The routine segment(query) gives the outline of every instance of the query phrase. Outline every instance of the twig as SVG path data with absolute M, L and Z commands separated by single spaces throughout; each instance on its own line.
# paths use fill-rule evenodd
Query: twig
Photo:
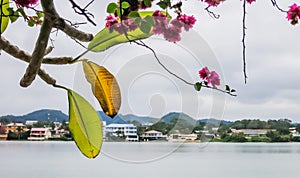
M 194 85 L 194 83 L 189 82 L 184 79 L 176 74 L 170 70 L 161 62 L 156 53 L 154 50 L 155 49 L 153 49 L 147 45 L 141 40 L 139 42 L 134 40 L 130 41 L 140 46 L 144 47 L 148 49 L 152 52 L 154 56 L 157 61 L 164 69 L 165 70 L 170 74 L 177 78 L 178 79 L 189 85 L 195 86 Z
M 246 28 L 247 30 L 246 25 L 246 0 L 244 0 L 243 3 L 243 21 L 242 19 L 243 23 L 243 35 L 242 39 L 243 51 L 242 50 L 243 54 L 243 65 L 244 81 L 246 85 L 247 81 L 248 76 L 247 78 L 246 63 L 246 46 L 245 42 L 246 36 Z
M 209 4 L 209 6 L 205 8 L 205 9 L 212 18 L 219 19 L 220 17 L 220 15 L 215 13 L 214 12 L 209 10 L 210 6 L 211 7 Z
M 280 11 L 284 13 L 287 13 L 287 11 L 282 9 L 283 8 L 280 8 L 276 1 L 277 0 L 271 0 L 272 5 Z
M 158 63 L 170 74 L 172 75 L 183 82 L 188 85 L 194 86 L 194 83 L 189 82 L 184 79 L 176 74 L 170 70 L 161 62 L 156 53 L 151 47 L 147 45 L 141 40 L 138 41 L 134 40 L 129 41 L 132 42 L 138 45 L 146 48 L 150 50 L 153 54 Z M 238 96 L 235 94 L 233 94 L 224 90 L 217 88 L 206 85 L 201 86 L 203 87 L 215 90 L 228 94 L 232 96 Z
M 89 13 L 86 9 L 91 3 L 93 3 L 94 0 L 90 1 L 84 8 L 82 8 L 73 1 L 75 0 L 69 0 L 69 1 L 72 5 L 72 7 L 77 14 L 85 16 L 87 20 L 95 26 L 96 26 L 96 24 L 91 18 L 91 17 L 94 18 L 93 14 Z

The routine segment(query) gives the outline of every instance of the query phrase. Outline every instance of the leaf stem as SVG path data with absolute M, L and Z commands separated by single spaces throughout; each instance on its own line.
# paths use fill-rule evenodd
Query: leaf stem
M 51 85 L 56 88 L 58 88 L 63 89 L 68 91 L 69 89 L 63 86 L 56 84 Z

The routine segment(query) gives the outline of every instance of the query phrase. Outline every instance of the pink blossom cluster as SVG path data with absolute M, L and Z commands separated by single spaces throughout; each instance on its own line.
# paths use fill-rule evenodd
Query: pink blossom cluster
M 219 5 L 221 2 L 226 1 L 224 0 L 200 0 L 205 2 L 210 6 L 215 6 L 215 7 Z
M 137 23 L 136 25 L 133 19 L 128 19 L 122 20 L 122 23 L 119 23 L 118 18 L 113 15 L 108 15 L 105 20 L 106 20 L 106 28 L 108 28 L 110 33 L 112 33 L 114 30 L 121 34 L 127 33 L 128 31 L 132 31 L 138 28 L 138 27 Z
M 204 80 L 208 85 L 211 84 L 213 88 L 217 88 L 218 87 L 215 87 L 220 85 L 220 80 L 219 76 L 216 71 L 211 71 L 206 67 L 202 68 L 199 72 L 200 78 Z
M 257 1 L 255 0 L 245 0 L 248 2 L 246 3 L 252 4 L 250 3 Z
M 37 4 L 38 0 L 15 0 L 15 1 L 17 5 L 17 6 L 26 7 L 28 8 L 29 7 L 33 5 Z
M 185 14 L 181 15 L 183 14 L 178 15 L 176 19 L 173 19 L 169 24 L 168 19 L 168 17 L 164 14 L 157 10 L 153 14 L 155 24 L 152 31 L 155 34 L 162 34 L 167 41 L 174 42 L 174 43 L 180 41 L 181 39 L 180 33 L 182 32 L 182 28 L 183 28 L 187 31 L 191 28 L 192 28 L 196 21 L 196 19 L 192 16 L 188 16 Z
M 287 19 L 290 20 L 291 20 L 291 24 L 293 25 L 297 24 L 300 17 L 300 6 L 298 6 L 295 2 L 293 5 L 289 6 L 289 9 L 287 13 Z
M 193 16 L 189 16 L 185 14 L 181 14 L 179 15 L 169 23 L 167 15 L 163 14 L 161 11 L 157 10 L 152 14 L 154 21 L 154 25 L 152 31 L 153 34 L 162 34 L 167 41 L 174 42 L 174 43 L 180 41 L 181 39 L 180 33 L 182 32 L 182 28 L 186 31 L 190 31 L 188 30 L 193 27 L 196 21 L 196 20 Z M 106 20 L 106 28 L 108 28 L 111 34 L 114 30 L 120 33 L 120 34 L 124 34 L 125 32 L 132 31 L 138 28 L 138 24 L 134 23 L 134 19 L 128 19 L 122 20 L 122 25 L 120 22 L 119 18 L 113 15 L 108 15 L 105 20 Z
M 226 1 L 224 0 L 200 0 L 203 2 L 204 1 L 205 2 L 210 6 L 214 6 L 215 7 L 219 5 L 220 3 Z M 255 0 L 246 0 L 247 3 L 252 4 L 250 3 L 257 1 Z

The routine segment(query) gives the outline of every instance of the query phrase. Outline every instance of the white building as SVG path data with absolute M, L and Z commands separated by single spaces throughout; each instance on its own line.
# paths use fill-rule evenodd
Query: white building
M 29 125 L 33 126 L 35 124 L 39 122 L 36 120 L 27 120 L 25 123 L 25 125 Z
M 51 132 L 49 128 L 32 128 L 30 133 L 30 137 L 28 137 L 28 140 L 35 141 L 40 141 L 48 139 L 50 136 L 51 138 Z
M 145 141 L 156 140 L 167 140 L 167 136 L 162 134 L 163 133 L 155 130 L 151 130 L 149 131 L 148 131 L 141 135 L 141 140 Z
M 137 127 L 132 124 L 110 124 L 106 126 L 106 132 L 112 133 L 114 136 L 118 136 L 118 137 L 122 136 L 126 137 L 126 140 L 129 141 L 138 141 L 137 131 Z

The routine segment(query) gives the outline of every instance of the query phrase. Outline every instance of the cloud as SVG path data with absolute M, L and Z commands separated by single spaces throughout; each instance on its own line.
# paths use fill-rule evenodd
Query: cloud
M 185 12 L 189 15 L 193 14 L 197 19 L 195 30 L 183 34 L 181 42 L 177 44 L 167 43 L 159 35 L 144 41 L 155 49 L 160 57 L 162 62 L 175 73 L 187 80 L 193 82 L 199 80 L 198 71 L 201 67 L 206 66 L 218 72 L 222 78 L 222 84 L 228 84 L 238 92 L 238 97 L 225 96 L 217 92 L 204 89 L 200 92 L 196 92 L 192 86 L 188 86 L 162 69 L 149 50 L 130 44 L 119 45 L 101 53 L 89 53 L 84 57 L 104 66 L 115 75 L 121 86 L 123 99 L 122 112 L 127 113 L 134 112 L 140 115 L 145 115 L 149 114 L 158 117 L 168 112 L 181 110 L 197 118 L 206 117 L 222 117 L 223 111 L 225 119 L 238 119 L 247 117 L 260 118 L 275 117 L 273 118 L 288 117 L 296 121 L 300 121 L 298 117 L 300 104 L 300 86 L 299 82 L 300 75 L 298 71 L 300 66 L 298 41 L 300 40 L 299 31 L 299 25 L 294 27 L 290 25 L 283 14 L 272 7 L 270 2 L 260 1 L 247 6 L 247 28 L 246 32 L 248 84 L 244 84 L 242 69 L 242 20 L 242 1 L 227 1 L 217 8 L 210 9 L 222 16 L 219 20 L 212 19 L 204 9 L 205 5 L 198 1 L 184 2 Z M 19 88 L 19 82 L 26 68 L 26 64 L 10 57 L 3 52 L 0 58 L 0 79 L 1 83 L 0 94 L 0 115 L 9 114 L 24 114 L 40 108 L 51 108 L 60 109 L 67 113 L 67 104 L 66 91 L 55 89 L 38 79 L 27 89 Z M 91 95 L 89 85 L 80 73 L 81 67 L 80 64 L 61 66 L 43 65 L 43 68 L 55 78 L 57 82 L 84 94 L 95 106 L 99 107 Z M 33 48 L 39 27 L 30 28 L 20 19 L 17 23 L 11 25 L 4 36 L 24 49 L 31 52 Z M 51 34 L 55 49 L 49 56 L 76 56 L 86 50 L 61 32 Z M 97 27 L 90 25 L 83 25 L 79 28 L 94 34 L 104 28 L 105 9 L 109 1 L 96 1 L 88 9 L 94 13 Z M 86 21 L 83 16 L 75 15 L 68 1 L 62 1 L 57 8 L 64 18 L 75 22 L 82 22 Z M 287 7 L 290 2 L 281 2 L 281 7 Z M 77 2 L 85 6 L 86 2 L 82 0 Z

